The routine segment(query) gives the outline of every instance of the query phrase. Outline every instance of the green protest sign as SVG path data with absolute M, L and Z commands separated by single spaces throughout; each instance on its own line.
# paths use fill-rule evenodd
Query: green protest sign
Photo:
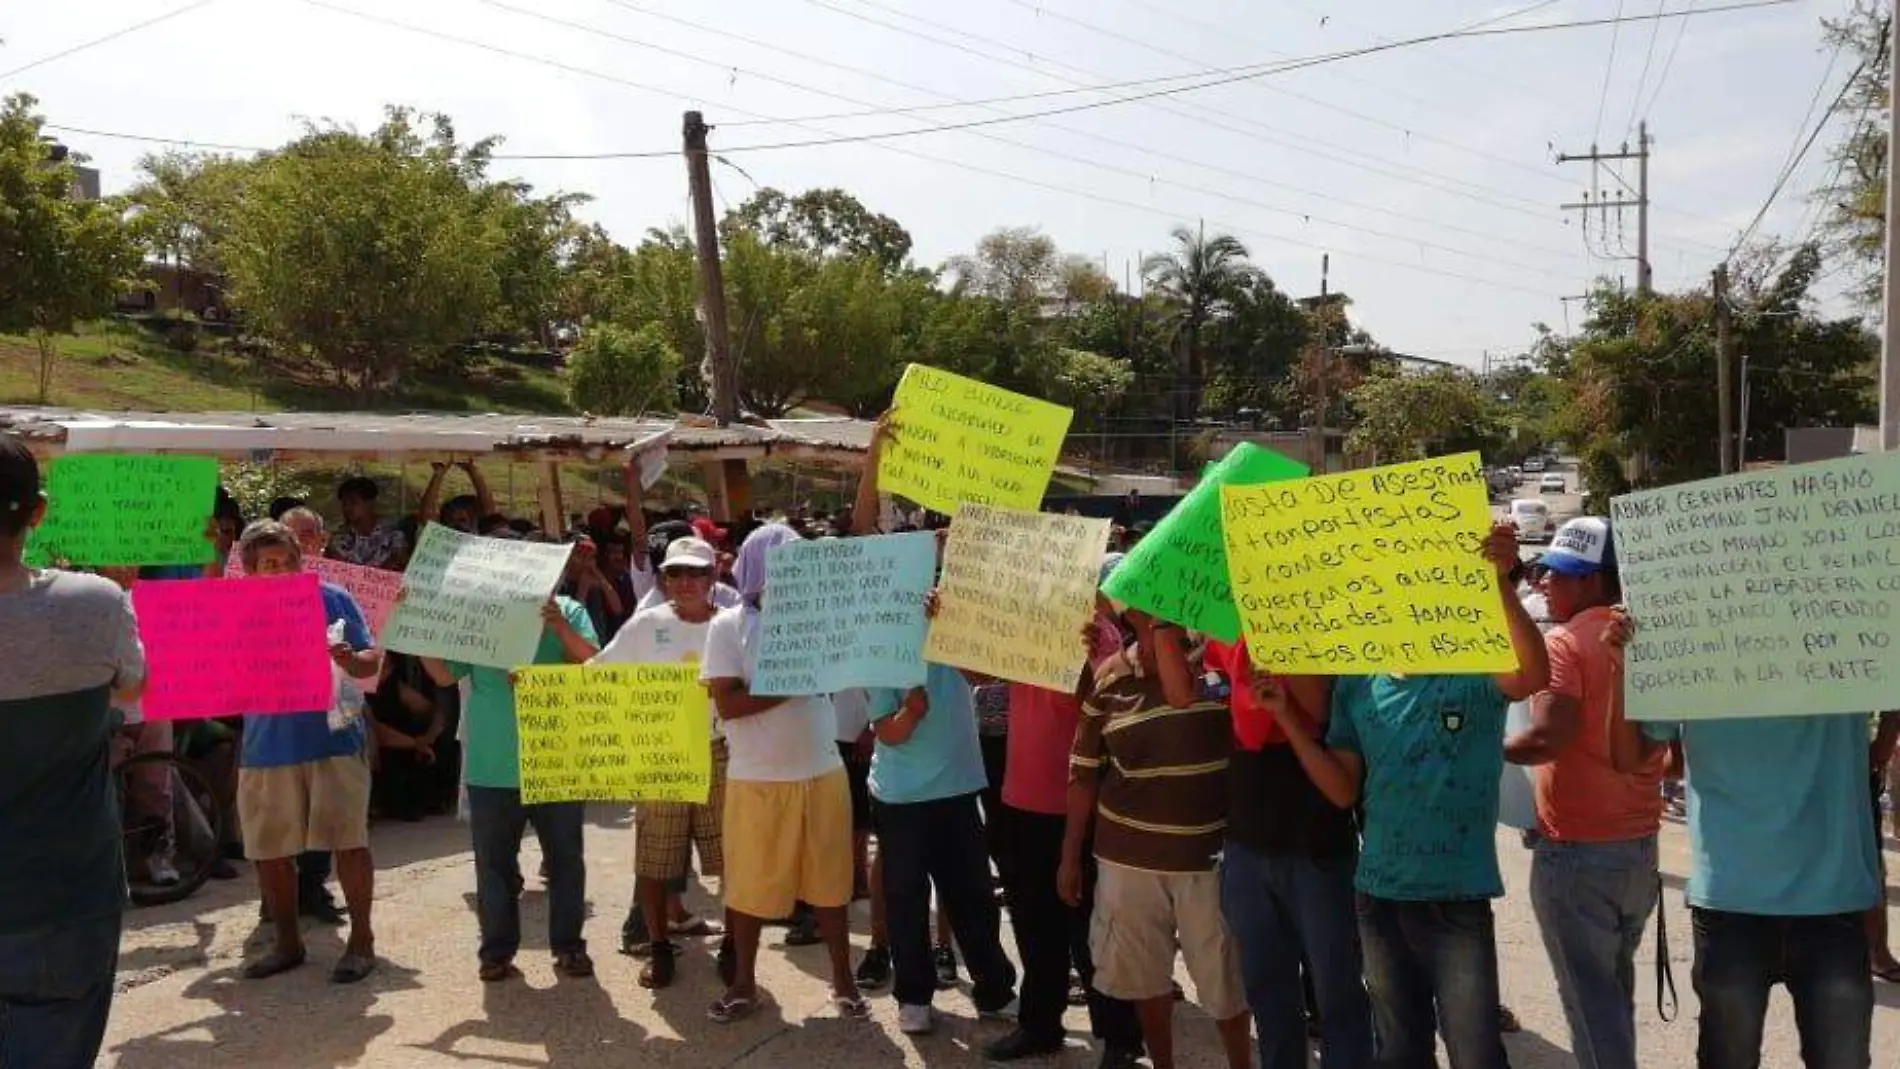
M 549 544 L 476 537 L 431 522 L 424 529 L 404 574 L 403 597 L 386 621 L 381 639 L 387 650 L 505 669 L 531 664 L 545 629 L 541 611 L 560 579 L 573 547 L 570 543 Z
M 58 561 L 78 566 L 195 565 L 209 563 L 216 554 L 205 533 L 213 511 L 219 479 L 218 463 L 214 458 L 99 454 L 70 454 L 53 459 L 46 474 L 47 513 L 42 524 L 31 532 L 26 548 L 26 562 L 40 567 Z
M 1626 652 L 1626 713 L 1636 720 L 1680 720 L 1850 713 L 1892 708 L 1896 680 L 1892 654 L 1900 624 L 1900 454 L 1882 454 L 1754 472 L 1617 497 L 1612 503 L 1612 530 L 1627 603 L 1639 629 Z
M 1113 600 L 1230 643 L 1240 636 L 1240 621 L 1233 601 L 1222 531 L 1220 485 L 1253 485 L 1307 477 L 1310 469 L 1296 461 L 1250 443 L 1241 443 L 1222 459 L 1205 470 L 1198 485 L 1178 503 L 1129 554 L 1101 588 L 1104 595 Z

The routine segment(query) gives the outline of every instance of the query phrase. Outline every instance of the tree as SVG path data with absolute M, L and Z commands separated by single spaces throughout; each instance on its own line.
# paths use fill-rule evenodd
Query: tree
M 614 323 L 604 322 L 588 325 L 567 360 L 569 402 L 580 411 L 603 416 L 629 416 L 642 414 L 657 403 L 671 413 L 682 357 L 667 341 L 663 328 L 651 323 L 634 331 Z
M 901 271 L 912 247 L 912 236 L 891 217 L 872 212 L 847 192 L 837 188 L 815 189 L 790 197 L 773 187 L 762 188 L 722 220 L 722 241 L 730 241 L 734 230 L 747 229 L 768 243 L 788 246 L 819 256 L 868 257 L 876 261 L 887 275 Z
M 951 257 L 947 266 L 954 278 L 953 292 L 963 295 L 988 298 L 1013 304 L 1033 305 L 1046 297 L 1053 296 L 1062 274 L 1062 260 L 1054 241 L 1033 228 L 1000 228 L 981 239 L 974 254 Z
M 32 334 L 38 350 L 37 400 L 42 404 L 49 402 L 57 351 L 55 334 L 69 332 L 77 321 L 109 313 L 118 294 L 128 288 L 139 263 L 138 243 L 117 205 L 81 199 L 74 192 L 74 165 L 68 157 L 50 158 L 34 97 L 20 94 L 7 98 L 0 110 L 0 331 Z
M 1422 374 L 1382 371 L 1370 375 L 1352 391 L 1350 399 L 1358 420 L 1346 443 L 1349 452 L 1372 454 L 1378 463 L 1391 463 L 1468 451 L 1490 452 L 1504 437 L 1503 429 L 1478 379 L 1466 371 L 1448 368 L 1437 368 Z
M 490 195 L 470 189 L 486 164 L 487 141 L 464 150 L 445 119 L 391 108 L 383 125 L 367 136 L 340 127 L 310 128 L 300 140 L 256 162 L 232 211 L 230 231 L 219 256 L 229 276 L 230 294 L 258 333 L 288 353 L 308 355 L 364 396 L 395 382 L 419 353 L 443 350 L 474 335 L 492 323 L 504 300 L 502 285 L 511 236 Z M 417 120 L 433 122 L 433 131 L 425 135 L 416 129 Z
M 150 254 L 174 267 L 216 276 L 222 272 L 217 253 L 228 234 L 232 208 L 241 194 L 251 161 L 220 154 L 172 152 L 142 157 L 138 166 L 143 177 L 127 196 L 132 215 L 141 222 Z
M 1170 233 L 1177 247 L 1173 253 L 1158 253 L 1147 258 L 1141 266 L 1145 280 L 1174 305 L 1177 334 L 1176 419 L 1191 420 L 1199 414 L 1205 372 L 1202 332 L 1213 319 L 1225 312 L 1253 267 L 1247 262 L 1248 250 L 1237 238 L 1219 233 L 1210 238 L 1204 232 L 1177 225 Z
M 1811 195 L 1820 205 L 1822 229 L 1829 239 L 1829 251 L 1847 258 L 1855 267 L 1855 296 L 1865 307 L 1879 308 L 1884 280 L 1885 209 L 1888 161 L 1890 32 L 1887 2 L 1856 0 L 1852 9 L 1844 18 L 1822 21 L 1828 43 L 1859 59 L 1860 66 L 1840 106 L 1841 113 L 1857 116 L 1830 154 L 1832 180 Z
M 1134 372 L 1126 363 L 1103 355 L 1071 348 L 1057 348 L 1044 371 L 1045 380 L 1037 393 L 1047 399 L 1075 410 L 1076 416 L 1072 432 L 1097 425 L 1115 408 L 1134 381 Z
M 1298 426 L 1298 413 L 1285 411 L 1285 384 L 1298 365 L 1302 352 L 1314 339 L 1314 327 L 1307 313 L 1262 271 L 1248 272 L 1229 299 L 1229 314 L 1214 323 L 1206 341 L 1209 378 L 1203 400 L 1203 409 L 1239 417 L 1243 412 L 1289 427 Z

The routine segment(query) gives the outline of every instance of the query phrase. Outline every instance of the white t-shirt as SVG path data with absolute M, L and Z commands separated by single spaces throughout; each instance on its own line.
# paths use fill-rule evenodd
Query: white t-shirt
M 870 723 L 870 711 L 869 696 L 864 688 L 852 688 L 834 693 L 832 697 L 837 721 L 837 741 L 844 743 L 855 743 Z
M 835 742 L 837 720 L 830 697 L 820 695 L 788 699 L 764 712 L 723 724 L 728 747 L 728 780 L 735 781 L 770 782 L 795 782 L 813 779 L 843 766 Z M 756 656 L 747 646 L 748 611 L 741 606 L 720 611 L 707 629 L 700 680 L 737 679 L 750 683 Z
M 692 623 L 681 620 L 671 603 L 663 602 L 656 607 L 637 612 L 604 648 L 590 660 L 589 664 L 643 664 L 700 662 L 710 622 Z M 721 736 L 721 723 L 715 715 L 711 720 L 712 738 Z
M 715 609 L 722 610 L 738 606 L 743 603 L 743 598 L 735 588 L 723 582 L 713 584 L 709 598 Z M 647 589 L 640 597 L 635 612 L 641 611 L 667 603 L 667 597 L 663 589 L 657 585 Z

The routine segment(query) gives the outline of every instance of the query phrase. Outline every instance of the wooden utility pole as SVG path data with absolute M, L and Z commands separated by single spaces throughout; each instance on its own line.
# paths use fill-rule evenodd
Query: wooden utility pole
M 685 112 L 683 134 L 694 220 L 699 288 L 699 307 L 705 332 L 714 419 L 722 426 L 737 422 L 740 417 L 736 371 L 731 356 L 728 320 L 710 179 L 707 140 L 708 129 L 699 110 Z
M 1728 264 L 1722 263 L 1715 268 L 1712 278 L 1713 312 L 1716 332 L 1716 364 L 1718 400 L 1718 447 L 1721 473 L 1727 474 L 1735 470 L 1735 450 L 1733 446 L 1733 394 L 1731 380 L 1731 319 L 1728 298 Z

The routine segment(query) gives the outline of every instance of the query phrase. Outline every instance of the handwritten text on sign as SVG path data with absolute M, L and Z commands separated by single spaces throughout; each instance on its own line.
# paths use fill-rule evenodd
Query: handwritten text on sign
M 573 801 L 661 801 L 703 803 L 709 798 L 711 779 L 709 700 L 694 663 L 581 666 L 571 665 L 524 668 L 518 673 L 515 689 L 523 802 L 527 804 Z
M 1242 443 L 1204 473 L 1199 484 L 1173 508 L 1129 554 L 1101 588 L 1108 598 L 1226 642 L 1235 642 L 1241 631 L 1233 599 L 1222 531 L 1220 489 L 1221 485 L 1253 485 L 1305 477 L 1309 470 L 1303 465 L 1251 443 Z
M 387 649 L 490 667 L 509 668 L 530 663 L 544 631 L 541 611 L 563 571 L 572 546 L 491 539 L 464 534 L 435 523 L 425 529 L 405 572 L 403 601 L 389 617 L 382 640 Z
M 30 534 L 25 558 L 35 566 L 60 561 L 86 566 L 186 565 L 210 563 L 216 552 L 206 535 L 218 484 L 218 464 L 214 458 L 75 454 L 58 457 L 48 466 L 47 483 L 48 510 L 43 523 Z
M 1075 688 L 1087 652 L 1079 635 L 1094 613 L 1095 590 L 1104 554 L 1109 520 L 1014 511 L 966 503 L 957 511 L 946 543 L 937 617 L 932 621 L 924 653 L 930 661 L 1065 692 Z
M 911 364 L 897 388 L 893 402 L 899 424 L 896 441 L 885 446 L 879 471 L 879 486 L 885 492 L 900 495 L 933 510 L 950 514 L 964 501 L 1033 511 L 1040 506 L 1073 415 L 1072 410 L 924 365 Z
M 1633 719 L 1660 720 L 1865 712 L 1894 706 L 1893 650 L 1900 632 L 1900 454 L 1879 454 L 1713 479 L 1613 499 L 1612 528 L 1626 601 L 1639 627 L 1625 660 L 1627 714 Z
M 361 609 L 372 634 L 379 642 L 404 580 L 402 573 L 319 557 L 303 556 L 302 569 L 342 588 L 350 594 Z M 226 576 L 236 578 L 246 575 L 238 549 L 234 546 L 226 562 Z
M 324 612 L 315 575 L 285 577 L 144 582 L 134 585 L 131 595 L 148 666 L 148 684 L 142 700 L 143 716 L 150 720 L 198 719 L 232 715 L 324 711 L 332 704 L 333 686 Z
M 873 537 L 788 543 L 770 551 L 761 625 L 761 644 L 750 692 L 766 696 L 823 694 L 854 687 L 913 687 L 924 683 L 925 669 L 921 653 L 926 627 L 921 604 L 935 577 L 935 535 L 931 531 Z
M 1232 583 L 1250 653 L 1256 664 L 1284 674 L 1499 673 L 1515 670 L 1495 569 L 1479 555 L 1492 521 L 1478 455 L 1462 455 L 1262 486 L 1222 488 L 1224 530 Z

